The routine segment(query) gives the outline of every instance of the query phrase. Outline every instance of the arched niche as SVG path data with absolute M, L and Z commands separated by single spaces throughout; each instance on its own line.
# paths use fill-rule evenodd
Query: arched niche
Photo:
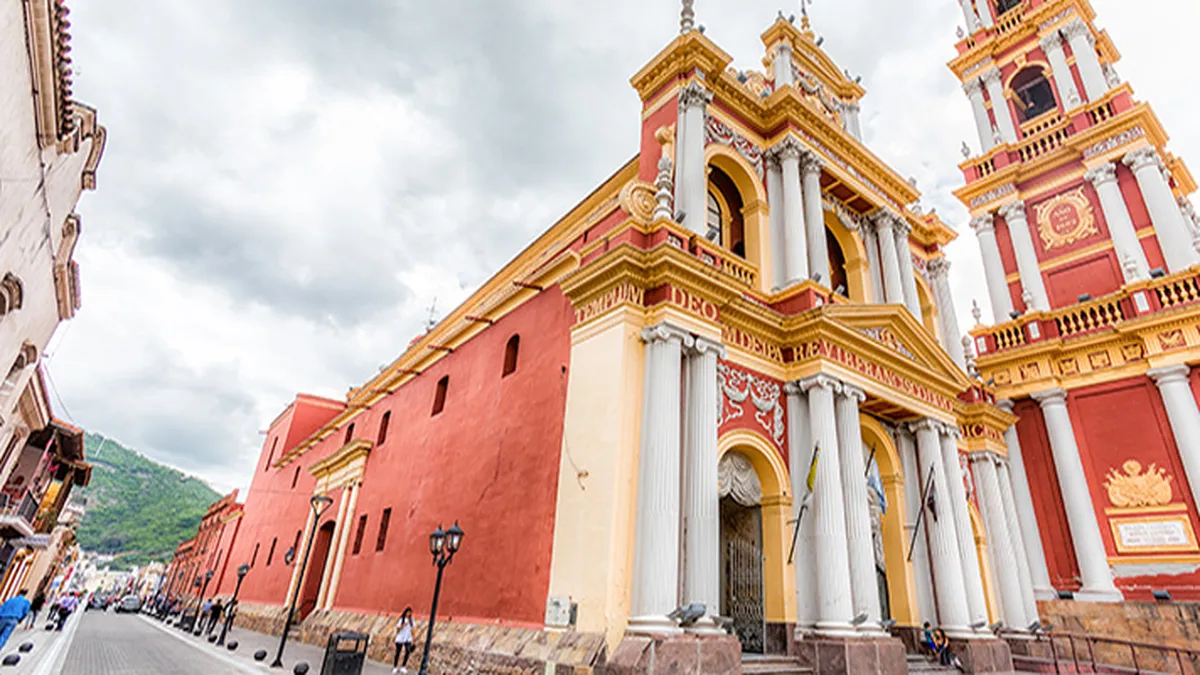
M 844 272 L 847 286 L 845 295 L 852 301 L 858 303 L 867 303 L 867 290 L 869 282 L 869 266 L 864 245 L 860 236 L 846 227 L 834 213 L 825 210 L 824 219 L 827 232 L 836 243 L 842 255 Z M 831 247 L 830 255 L 832 271 L 834 255 Z M 836 283 L 831 283 L 830 290 L 836 290 Z
M 865 451 L 869 453 L 871 448 L 875 448 L 875 455 L 888 504 L 887 512 L 883 514 L 882 525 L 884 553 L 888 582 L 888 600 L 892 616 L 900 625 L 919 626 L 913 570 L 907 554 L 908 544 L 904 518 L 906 511 L 904 496 L 905 478 L 897 449 L 891 437 L 878 420 L 864 413 L 860 415 L 860 428 Z
M 1016 72 L 1008 79 L 1006 87 L 1012 94 L 1011 99 L 1018 123 L 1023 124 L 1058 109 L 1058 98 L 1052 78 L 1048 77 L 1049 69 L 1047 64 L 1039 62 L 1029 62 L 1025 67 Z
M 718 169 L 730 179 L 737 190 L 741 203 L 742 228 L 744 259 L 758 269 L 757 286 L 760 291 L 769 292 L 772 275 L 769 247 L 769 210 L 765 188 L 754 167 L 738 151 L 719 143 L 713 143 L 706 148 L 705 155 L 706 166 Z M 711 191 L 713 187 L 711 179 L 707 187 Z
M 990 562 L 987 538 L 982 521 L 981 515 L 973 501 L 968 500 L 968 511 L 974 538 L 975 550 L 981 576 L 986 607 L 989 623 L 993 624 L 1000 620 L 998 606 L 998 601 L 995 595 L 994 577 Z
M 935 338 L 939 337 L 938 308 L 934 300 L 932 290 L 923 276 L 919 273 L 915 275 L 918 297 L 921 310 L 921 322 L 924 326 Z

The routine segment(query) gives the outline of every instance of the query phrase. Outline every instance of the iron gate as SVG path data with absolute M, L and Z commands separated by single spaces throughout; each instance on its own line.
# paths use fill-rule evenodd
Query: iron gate
M 725 605 L 732 619 L 735 632 L 740 641 L 744 652 L 764 653 L 765 632 L 763 558 L 761 548 L 755 541 L 738 537 L 727 542 L 725 560 Z

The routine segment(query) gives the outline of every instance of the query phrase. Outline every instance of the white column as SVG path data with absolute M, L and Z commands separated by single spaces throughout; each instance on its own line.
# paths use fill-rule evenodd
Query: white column
M 1000 615 L 1006 626 L 1013 629 L 1023 629 L 1030 623 L 1026 617 L 1016 565 L 1016 559 L 1012 538 L 1007 527 L 996 468 L 992 454 L 985 452 L 973 453 L 970 458 L 981 514 L 987 534 L 995 584 L 998 588 Z
M 1163 252 L 1170 273 L 1180 272 L 1197 263 L 1197 253 L 1192 244 L 1192 236 L 1185 222 L 1162 169 L 1158 153 L 1153 148 L 1144 147 L 1126 154 L 1123 161 L 1134 173 Z
M 636 506 L 634 563 L 629 630 L 637 633 L 660 634 L 677 632 L 677 626 L 665 616 L 678 607 L 680 534 L 681 402 L 681 380 L 682 350 L 693 345 L 693 338 L 684 331 L 666 323 L 643 329 L 642 338 L 645 342 L 645 368 L 637 501 Z
M 913 537 L 917 521 L 923 508 L 921 492 L 925 484 L 922 478 L 918 463 L 915 439 L 910 431 L 902 426 L 897 428 L 895 436 L 898 453 L 900 457 L 904 480 L 905 518 L 904 538 L 906 547 L 912 542 L 911 558 L 917 604 L 918 622 L 928 621 L 932 624 L 938 624 L 933 587 L 933 578 L 930 566 L 929 550 L 927 544 L 927 524 L 923 525 L 914 542 Z
M 772 149 L 781 162 L 782 186 L 784 209 L 783 225 L 785 244 L 786 287 L 809 279 L 806 234 L 804 223 L 804 208 L 801 190 L 800 157 L 804 149 L 794 137 L 789 136 Z
M 1096 517 L 1067 405 L 1066 392 L 1060 388 L 1031 395 L 1041 405 L 1057 473 L 1077 561 L 1080 568 L 1082 588 L 1075 596 L 1077 600 L 1120 601 L 1124 598 L 1113 582 L 1113 575 L 1107 561 L 1107 554 Z
M 861 108 L 859 103 L 855 102 L 852 102 L 842 105 L 842 113 L 845 130 L 853 136 L 857 140 L 862 141 L 861 116 Z
M 1050 306 L 1038 263 L 1036 252 L 1028 226 L 1025 203 L 1020 199 L 1001 208 L 1000 214 L 1004 217 L 1009 229 L 1023 289 L 1033 297 L 1032 306 L 1027 309 L 1033 311 L 1049 311 Z
M 970 101 L 978 134 L 980 139 L 981 151 L 985 154 L 996 146 L 992 128 L 992 123 L 988 116 L 983 92 L 984 86 L 982 80 L 977 77 L 964 83 L 963 88 Z
M 791 66 L 792 62 L 792 50 L 791 45 L 786 42 L 780 42 L 777 46 L 773 70 L 775 90 L 777 90 L 784 86 L 794 84 L 794 74 Z
M 1040 44 L 1044 51 L 1050 64 L 1063 108 L 1069 110 L 1081 104 L 1082 100 L 1075 85 L 1073 75 L 1067 62 L 1063 48 L 1063 40 L 1057 29 L 1041 38 Z
M 818 374 L 801 381 L 800 385 L 808 395 L 810 423 L 813 443 L 820 453 L 817 463 L 813 500 L 817 597 L 818 603 L 816 629 L 819 634 L 830 636 L 846 636 L 854 634 L 855 630 L 850 622 L 854 615 L 848 555 L 846 543 L 845 501 L 840 478 L 840 456 L 837 432 L 835 425 L 835 395 L 841 388 L 840 382 L 826 375 Z
M 1015 425 L 1006 428 L 1004 436 L 1008 454 L 1009 473 L 1011 477 L 1011 489 L 1004 491 L 1003 497 L 1013 502 L 1019 525 L 1023 547 L 1032 582 L 1034 593 L 1037 599 L 1052 600 L 1058 597 L 1050 579 L 1039 528 L 1033 505 L 1032 491 L 1029 485 L 1021 447 Z M 1000 400 L 997 405 L 1007 412 L 1013 413 L 1013 402 L 1009 400 Z M 1001 477 L 1002 486 L 1009 477 Z
M 1013 117 L 1005 95 L 1004 89 L 1001 79 L 1001 74 L 998 68 L 993 67 L 985 72 L 981 76 L 992 104 L 993 115 L 1002 140 L 1007 143 L 1016 143 L 1019 138 Z
M 328 591 L 323 602 L 319 606 L 326 610 L 332 609 L 336 601 L 336 597 L 340 584 L 344 562 L 351 538 L 355 528 L 357 502 L 361 487 L 358 482 L 346 487 L 349 502 L 344 515 L 344 521 L 341 527 L 341 538 L 338 547 Z
M 1094 186 L 1100 201 L 1102 210 L 1110 232 L 1120 265 L 1126 282 L 1149 279 L 1148 264 L 1125 201 L 1117 181 L 1115 163 L 1105 163 L 1095 167 L 1085 174 L 1086 179 Z M 1127 270 L 1126 259 L 1133 259 L 1135 267 L 1131 270 Z
M 1036 602 L 1037 597 L 1033 585 L 1032 575 L 1028 562 L 1018 515 L 1014 504 L 1007 460 L 997 463 L 997 475 L 1000 488 L 1000 495 L 1010 539 L 1010 545 L 1014 553 L 1022 602 L 1025 610 L 1025 617 L 1029 623 L 1039 619 L 1039 613 Z
M 785 255 L 786 247 L 784 219 L 785 207 L 784 203 L 782 169 L 777 156 L 773 154 L 767 154 L 767 181 L 769 212 L 769 225 L 771 232 L 772 290 L 783 289 L 787 284 L 787 272 Z
M 1014 310 L 994 229 L 994 217 L 991 213 L 971 219 L 970 227 L 976 234 L 980 249 L 986 283 L 993 314 L 993 323 L 1002 323 L 1010 320 L 1010 315 Z
M 923 318 L 921 305 L 915 278 L 915 267 L 912 261 L 912 252 L 909 240 L 911 229 L 909 223 L 902 218 L 898 218 L 895 222 L 894 234 L 895 238 L 897 260 L 900 273 L 901 287 L 904 303 L 918 323 L 922 322 Z
M 315 608 L 323 608 L 328 593 L 335 565 L 327 562 L 332 559 L 336 561 L 341 541 L 347 529 L 345 521 L 346 512 L 349 505 L 352 489 L 345 486 L 339 499 L 338 512 L 335 521 L 335 528 L 331 540 L 330 546 L 327 552 Z
M 938 311 L 939 325 L 943 347 L 959 367 L 965 368 L 965 359 L 949 279 L 950 262 L 942 255 L 927 262 L 927 270 Z
M 704 154 L 705 142 L 705 113 L 707 106 L 712 100 L 712 95 L 699 81 L 692 81 L 680 91 L 678 99 L 681 131 L 677 143 L 678 160 L 677 164 L 676 209 L 685 213 L 684 225 L 690 230 L 704 236 L 707 230 L 707 174 Z
M 991 28 L 995 25 L 996 17 L 994 17 L 991 9 L 987 0 L 976 0 L 977 4 L 977 13 L 983 26 L 987 28 Z
M 870 292 L 869 302 L 881 304 L 885 302 L 879 246 L 875 224 L 869 219 L 863 219 L 860 228 L 869 266 Z
M 809 405 L 807 396 L 798 383 L 788 383 L 785 387 L 788 409 L 788 430 L 789 468 L 795 512 L 797 516 L 807 493 L 806 481 L 812 457 L 813 445 L 809 419 Z M 797 613 L 797 626 L 806 631 L 811 631 L 815 626 L 818 614 L 817 588 L 813 508 L 810 502 L 800 523 L 794 555 L 794 571 Z
M 1186 363 L 1151 369 L 1147 373 L 1154 381 L 1158 388 L 1164 403 L 1179 455 L 1185 471 L 1194 502 L 1200 504 L 1200 412 L 1188 380 L 1190 368 Z
M 866 613 L 867 621 L 859 626 L 860 631 L 878 633 L 880 629 L 881 611 L 872 537 L 872 529 L 868 501 L 865 461 L 862 444 L 858 404 L 866 399 L 864 392 L 856 386 L 843 384 L 836 398 L 836 414 L 837 434 L 840 445 L 840 468 L 841 484 L 845 501 L 846 543 L 848 552 L 854 616 Z
M 886 302 L 890 304 L 904 304 L 903 288 L 894 232 L 894 222 L 899 218 L 886 211 L 877 211 L 874 217 L 881 258 Z
M 1088 100 L 1093 101 L 1099 100 L 1107 94 L 1108 88 L 1095 48 L 1094 38 L 1086 23 L 1081 19 L 1077 17 L 1066 25 L 1063 32 L 1066 36 L 1075 57 L 1075 62 L 1080 74 Z
M 949 635 L 955 637 L 971 637 L 974 633 L 969 627 L 969 610 L 965 590 L 954 518 L 951 507 L 939 438 L 940 422 L 927 418 L 913 424 L 912 428 L 917 438 L 919 467 L 922 485 L 928 485 L 932 474 L 934 509 L 922 504 L 926 510 L 922 525 L 929 528 L 928 535 L 931 564 L 936 592 L 939 623 Z
M 717 377 L 717 360 L 725 354 L 723 345 L 699 336 L 687 356 L 687 387 L 684 459 L 685 484 L 683 498 L 685 564 L 684 569 L 683 604 L 700 603 L 706 605 L 710 617 L 720 615 L 720 531 L 718 461 L 718 412 L 720 404 Z M 699 627 L 701 631 L 716 629 L 710 621 Z
M 977 24 L 980 24 L 980 18 L 976 13 L 971 0 L 959 0 L 960 7 L 963 13 L 964 17 L 966 32 L 969 34 L 974 32 Z
M 957 429 L 943 425 L 939 439 L 947 484 L 945 503 L 952 515 L 957 537 L 959 555 L 971 625 L 987 621 L 987 610 L 978 558 L 975 543 L 975 537 L 969 514 L 966 493 L 956 440 L 958 433 Z
M 802 155 L 801 168 L 805 226 L 808 248 L 808 265 L 810 278 L 819 279 L 819 283 L 832 289 L 833 285 L 831 281 L 820 179 L 824 163 L 811 151 L 807 151 Z

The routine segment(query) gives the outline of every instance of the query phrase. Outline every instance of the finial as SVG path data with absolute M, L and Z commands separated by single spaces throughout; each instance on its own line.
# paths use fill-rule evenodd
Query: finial
M 1127 277 L 1131 279 L 1136 278 L 1137 272 L 1137 263 L 1133 256 L 1126 254 L 1122 260 L 1122 265 Z
M 974 320 L 976 325 L 981 325 L 982 312 L 978 304 L 977 299 L 972 299 L 972 305 L 971 314 Z
M 802 17 L 801 28 L 805 31 L 811 31 L 811 26 L 808 13 L 808 7 L 812 4 L 813 0 L 800 0 L 801 12 Z
M 993 142 L 997 145 L 1003 144 L 1003 139 L 999 130 L 997 126 L 993 124 L 992 129 L 992 136 Z
M 682 6 L 680 28 L 680 35 L 685 34 L 691 31 L 695 28 L 695 17 L 694 4 L 695 0 L 682 0 Z
M 964 158 L 969 159 L 971 155 L 971 149 L 967 142 L 963 141 L 961 148 L 961 152 Z
M 979 373 L 975 357 L 972 338 L 968 335 L 964 335 L 961 340 L 962 348 L 963 346 L 964 362 L 965 368 L 968 375 L 973 378 L 979 378 Z
M 960 40 L 965 38 L 965 30 L 960 26 L 956 26 L 956 37 Z
M 1034 297 L 1031 292 L 1027 289 L 1025 289 L 1022 294 L 1022 300 L 1026 307 L 1026 312 L 1033 311 L 1033 307 Z
M 654 220 L 662 219 L 671 220 L 673 215 L 673 187 L 672 174 L 673 164 L 671 159 L 665 156 L 660 159 L 658 166 L 659 172 L 655 183 L 657 190 L 655 197 L 657 205 L 653 215 Z

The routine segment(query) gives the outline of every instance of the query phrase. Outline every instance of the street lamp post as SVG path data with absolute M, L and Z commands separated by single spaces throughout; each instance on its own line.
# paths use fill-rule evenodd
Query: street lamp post
M 216 646 L 224 646 L 227 634 L 233 620 L 236 609 L 237 600 L 242 583 L 250 568 L 248 564 L 243 564 L 237 568 L 237 583 L 235 587 L 235 591 L 229 605 L 226 610 L 226 618 Z
M 438 568 L 435 587 L 427 629 L 419 675 L 428 675 L 428 666 L 431 644 L 444 570 L 459 549 L 464 533 L 456 522 L 448 531 L 443 531 L 440 525 L 430 536 L 430 550 L 433 557 L 433 562 Z
M 296 603 L 301 589 L 304 584 L 304 576 L 312 546 L 321 515 L 329 508 L 334 500 L 324 495 L 315 495 L 309 500 L 313 513 L 312 526 L 305 549 L 295 587 L 288 610 L 276 657 L 271 665 L 272 668 L 283 668 L 282 657 L 286 642 L 292 623 Z
M 211 569 L 205 572 L 203 586 L 200 592 L 200 596 L 198 600 L 196 620 L 196 630 L 192 633 L 197 636 L 201 635 L 202 631 L 202 623 L 200 620 L 200 616 L 204 597 L 207 591 L 207 587 L 213 576 L 214 572 Z

